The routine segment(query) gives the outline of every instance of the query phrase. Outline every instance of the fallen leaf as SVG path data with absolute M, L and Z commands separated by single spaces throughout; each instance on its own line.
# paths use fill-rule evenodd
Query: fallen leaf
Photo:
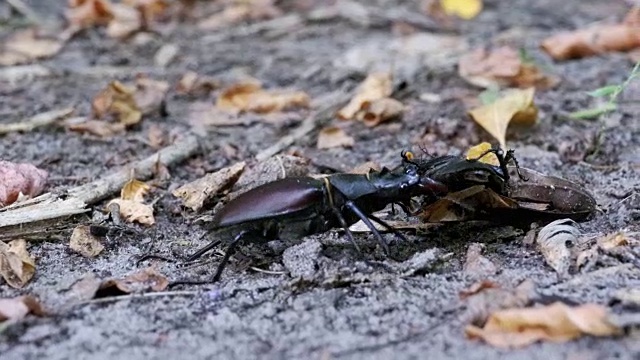
M 225 7 L 221 12 L 212 15 L 202 20 L 198 23 L 198 27 L 203 30 L 216 30 L 249 20 L 266 20 L 281 15 L 282 11 L 275 5 L 275 0 L 251 0 L 253 1 L 239 2 L 234 5 Z
M 118 81 L 113 81 L 92 100 L 92 109 L 96 118 L 100 119 L 104 118 L 108 115 L 114 115 L 118 120 L 118 122 L 126 126 L 130 126 L 139 123 L 142 118 L 142 113 L 136 103 L 134 95 L 135 89 L 129 87 Z
M 112 2 L 106 0 L 71 0 L 69 3 L 69 9 L 65 10 L 65 15 L 70 25 L 82 29 L 92 27 L 96 25 L 107 25 L 113 18 Z
M 482 0 L 439 0 L 440 5 L 445 13 L 449 15 L 454 15 L 463 19 L 468 20 L 472 19 L 478 15 L 482 10 L 483 4 Z
M 74 305 L 80 302 L 87 301 L 94 298 L 96 293 L 99 289 L 101 285 L 102 281 L 97 278 L 95 274 L 91 272 L 87 272 L 78 280 L 71 286 L 65 295 L 65 299 L 67 304 Z
M 199 211 L 207 201 L 220 194 L 223 190 L 227 189 L 236 182 L 246 166 L 246 162 L 240 162 L 222 169 L 216 172 L 208 174 L 203 177 L 192 182 L 188 183 L 173 191 L 173 195 L 182 199 L 183 205 L 195 211 Z
M 618 232 L 602 237 L 597 240 L 597 244 L 601 249 L 605 250 L 611 250 L 623 246 L 630 245 L 631 241 L 628 235 L 624 232 Z
M 310 104 L 310 99 L 308 95 L 301 91 L 267 90 L 262 89 L 261 84 L 251 83 L 241 83 L 229 87 L 223 90 L 216 102 L 216 107 L 221 110 L 236 114 L 245 111 L 259 113 L 265 113 L 278 112 L 298 107 L 307 108 Z
M 113 17 L 109 22 L 107 26 L 106 32 L 109 37 L 116 38 L 125 38 L 142 29 L 143 25 L 142 18 L 138 10 L 128 5 L 119 3 L 111 4 L 111 9 Z
M 149 267 L 120 279 L 110 279 L 102 282 L 94 297 L 99 298 L 135 293 L 140 293 L 148 291 L 163 291 L 168 287 L 169 283 L 168 279 L 163 275 L 153 268 Z
M 307 176 L 309 173 L 309 167 L 310 159 L 301 156 L 287 155 L 275 155 L 255 164 L 243 172 L 238 180 L 233 187 L 234 192 L 230 196 L 237 193 L 246 191 L 246 189 L 251 189 L 270 182 L 289 177 Z
M 122 3 L 134 8 L 138 11 L 141 18 L 142 23 L 142 27 L 145 29 L 149 28 L 152 22 L 157 19 L 166 14 L 166 13 L 170 6 L 170 3 L 164 0 L 123 0 Z
M 169 84 L 165 81 L 154 80 L 142 75 L 138 75 L 135 80 L 135 89 L 133 96 L 136 108 L 140 110 L 144 114 L 148 114 L 160 109 L 164 106 L 165 99 L 169 89 Z
M 491 135 L 500 142 L 501 148 L 506 148 L 506 131 L 510 123 L 529 126 L 533 125 L 536 121 L 538 112 L 533 102 L 535 90 L 534 88 L 524 89 L 525 90 L 511 89 L 504 93 L 504 95 L 491 104 L 484 105 L 469 111 L 470 116 Z
M 563 60 L 579 58 L 615 51 L 628 51 L 640 47 L 640 8 L 634 7 L 627 15 L 624 21 L 618 24 L 603 24 L 591 26 L 584 29 L 568 32 L 563 32 L 552 36 L 542 41 L 541 48 L 556 60 Z
M 150 186 L 143 182 L 136 179 L 130 179 L 123 187 L 121 190 L 121 199 L 126 200 L 130 200 L 142 203 L 144 200 L 144 196 L 150 191 Z
M 366 126 L 372 127 L 386 121 L 400 117 L 404 110 L 404 106 L 400 101 L 390 98 L 383 98 L 373 101 L 364 103 L 359 116 Z
M 531 281 L 527 279 L 514 288 L 503 288 L 499 285 L 488 280 L 484 280 L 474 284 L 468 289 L 461 292 L 460 297 L 466 302 L 466 310 L 463 316 L 463 322 L 479 326 L 484 325 L 491 314 L 502 309 L 519 308 L 528 305 L 537 294 L 536 285 Z
M 573 247 L 577 244 L 578 238 L 581 234 L 580 230 L 576 227 L 576 223 L 570 219 L 561 219 L 552 222 L 541 229 L 536 240 L 537 245 L 544 257 L 546 262 L 550 266 L 563 278 L 569 276 L 569 271 L 573 262 L 573 254 L 569 247 Z
M 54 36 L 41 34 L 35 29 L 28 29 L 17 32 L 5 39 L 0 48 L 0 66 L 9 66 L 26 63 L 39 59 L 50 57 L 58 53 L 62 48 L 65 41 Z
M 470 243 L 467 249 L 466 259 L 463 267 L 463 271 L 465 274 L 484 277 L 492 275 L 496 273 L 498 269 L 494 263 L 483 255 L 484 245 L 479 243 Z
M 22 239 L 11 241 L 8 245 L 0 240 L 0 273 L 10 287 L 21 288 L 34 276 L 36 270 L 34 261 L 29 254 L 26 248 L 26 241 Z
M 460 76 L 470 83 L 483 88 L 500 87 L 518 87 L 523 88 L 534 87 L 540 89 L 550 88 L 558 84 L 559 79 L 552 76 L 543 74 L 538 67 L 530 63 L 523 63 L 520 56 L 515 49 L 504 46 L 491 51 L 481 48 L 475 50 L 462 56 L 459 61 L 458 65 L 458 69 Z
M 362 109 L 365 104 L 388 97 L 392 94 L 393 86 L 391 73 L 385 72 L 376 72 L 368 75 L 361 85 L 357 88 L 354 96 L 348 104 L 338 111 L 337 115 L 339 119 L 347 120 L 356 118 L 356 116 Z
M 147 138 L 150 146 L 154 149 L 160 149 L 165 143 L 167 139 L 166 138 L 164 130 L 157 124 L 152 124 L 149 128 L 147 134 Z
M 544 307 L 498 310 L 492 314 L 483 328 L 470 325 L 465 329 L 466 335 L 472 339 L 481 339 L 493 346 L 503 348 L 514 348 L 523 347 L 541 341 L 566 342 L 585 335 L 600 336 L 611 336 L 620 334 L 621 330 L 608 320 L 609 315 L 607 309 L 601 305 L 589 304 L 573 307 L 558 302 Z
M 21 194 L 31 197 L 37 196 L 43 191 L 47 181 L 48 173 L 30 164 L 19 164 L 0 160 L 0 208 L 15 202 Z
M 353 168 L 349 173 L 357 174 L 361 174 L 365 175 L 369 173 L 373 170 L 374 171 L 380 171 L 381 167 L 379 164 L 373 161 L 368 161 Z
M 85 225 L 79 225 L 74 229 L 72 234 L 70 238 L 70 248 L 85 257 L 91 258 L 96 256 L 101 253 L 104 248 L 99 239 L 90 232 L 90 227 Z
M 494 147 L 488 142 L 484 142 L 470 148 L 467 152 L 466 159 L 471 160 L 475 160 L 496 166 L 500 165 L 499 164 L 499 160 L 495 153 L 488 153 L 486 152 Z
M 176 87 L 176 92 L 180 94 L 199 95 L 201 94 L 204 95 L 208 94 L 212 91 L 220 87 L 220 83 L 216 80 L 210 77 L 204 76 L 192 71 L 189 71 L 183 75 L 179 81 Z
M 44 315 L 45 313 L 37 299 L 28 295 L 26 296 L 21 296 L 13 298 L 6 298 L 0 299 L 0 322 L 8 321 L 11 322 L 15 322 L 20 320 L 30 313 L 40 316 Z
M 352 147 L 356 141 L 352 137 L 346 134 L 341 128 L 337 127 L 326 127 L 321 130 L 318 135 L 317 146 L 318 149 L 325 149 L 337 147 Z
M 127 127 L 121 123 L 114 123 L 91 119 L 87 119 L 81 123 L 71 124 L 66 127 L 72 131 L 83 133 L 89 133 L 101 137 L 106 138 L 114 136 L 125 131 Z

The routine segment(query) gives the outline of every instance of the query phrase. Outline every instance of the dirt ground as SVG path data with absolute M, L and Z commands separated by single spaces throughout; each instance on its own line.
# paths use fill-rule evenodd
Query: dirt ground
M 407 233 L 408 243 L 393 242 L 392 249 L 404 262 L 386 259 L 370 235 L 357 234 L 366 258 L 359 258 L 339 231 L 306 237 L 280 255 L 254 265 L 274 274 L 250 270 L 241 256 L 228 267 L 219 284 L 177 287 L 174 294 L 117 298 L 68 306 L 69 288 L 90 273 L 101 279 L 121 277 L 153 264 L 170 279 L 211 277 L 219 258 L 212 257 L 203 265 L 184 269 L 170 263 L 151 261 L 136 265 L 137 256 L 150 251 L 181 259 L 207 242 L 193 212 L 182 208 L 170 191 L 184 183 L 241 160 L 254 164 L 253 157 L 293 130 L 308 114 L 296 112 L 284 121 L 207 129 L 200 132 L 203 153 L 170 169 L 171 179 L 154 190 L 156 223 L 153 227 L 134 226 L 109 234 L 102 254 L 88 259 L 70 250 L 66 238 L 47 238 L 29 244 L 37 263 L 36 277 L 21 291 L 0 285 L 0 298 L 32 293 L 58 312 L 50 317 L 30 317 L 0 332 L 0 351 L 3 359 L 19 359 L 186 358 L 247 359 L 310 358 L 314 359 L 429 358 L 487 359 L 502 356 L 518 359 L 640 359 L 640 335 L 637 331 L 615 338 L 584 338 L 563 344 L 539 343 L 520 350 L 501 350 L 464 338 L 465 305 L 458 293 L 483 277 L 463 271 L 467 246 L 474 242 L 485 243 L 485 256 L 500 269 L 490 279 L 509 288 L 527 279 L 533 280 L 544 295 L 561 297 L 579 303 L 609 304 L 618 290 L 640 287 L 640 269 L 619 259 L 605 262 L 588 271 L 560 280 L 534 246 L 523 244 L 526 229 L 462 223 L 437 227 L 423 234 Z M 292 28 L 265 27 L 254 32 L 246 26 L 205 33 L 186 23 L 146 39 L 126 42 L 110 39 L 96 31 L 84 32 L 70 41 L 58 55 L 38 63 L 52 70 L 53 75 L 0 83 L 0 122 L 11 122 L 52 109 L 74 106 L 79 113 L 89 113 L 91 98 L 112 79 L 129 80 L 139 71 L 174 83 L 187 69 L 225 80 L 246 74 L 262 80 L 267 87 L 287 87 L 307 91 L 314 100 L 352 90 L 370 70 L 393 67 L 407 110 L 402 120 L 369 129 L 356 121 L 346 129 L 356 140 L 352 149 L 316 150 L 317 129 L 290 146 L 312 160 L 317 169 L 347 170 L 368 160 L 394 166 L 402 149 L 415 149 L 425 133 L 433 134 L 426 145 L 434 154 L 461 153 L 469 146 L 491 138 L 469 121 L 459 95 L 479 92 L 457 76 L 456 61 L 429 53 L 395 54 L 388 50 L 400 37 L 392 33 L 388 21 L 374 20 L 366 24 L 335 16 L 320 20 L 306 20 Z M 640 126 L 638 110 L 628 105 L 608 116 L 599 152 L 585 163 L 570 156 L 587 148 L 603 122 L 567 119 L 566 113 L 595 105 L 586 91 L 625 80 L 634 64 L 618 53 L 556 63 L 538 49 L 540 40 L 561 30 L 574 29 L 593 22 L 622 18 L 629 7 L 622 1 L 487 0 L 483 11 L 476 19 L 459 24 L 459 33 L 470 48 L 504 41 L 525 50 L 541 65 L 563 78 L 558 88 L 535 94 L 540 113 L 538 125 L 508 137 L 522 166 L 577 182 L 593 194 L 600 208 L 593 218 L 581 224 L 583 232 L 597 234 L 621 230 L 638 231 L 640 175 Z M 51 127 L 1 136 L 0 159 L 34 164 L 50 172 L 49 190 L 60 191 L 102 177 L 123 165 L 155 153 L 145 140 L 151 125 L 181 137 L 191 129 L 186 114 L 190 104 L 212 98 L 196 99 L 169 91 L 166 116 L 153 115 L 125 134 L 106 140 Z M 380 14 L 416 18 L 417 1 L 374 1 L 365 3 Z M 152 56 L 166 42 L 180 45 L 180 55 L 166 68 L 155 67 Z M 64 9 L 56 2 L 29 1 L 39 15 L 56 19 Z M 13 31 L 20 23 L 8 22 L 0 26 L 1 35 Z M 439 102 L 420 100 L 423 93 L 440 94 Z M 230 145 L 238 149 L 234 154 L 223 150 Z

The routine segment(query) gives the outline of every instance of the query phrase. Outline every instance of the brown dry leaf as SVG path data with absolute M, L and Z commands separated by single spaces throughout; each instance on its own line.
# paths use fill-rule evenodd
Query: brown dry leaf
M 439 222 L 456 221 L 460 220 L 460 215 L 454 211 L 456 204 L 464 203 L 464 200 L 477 194 L 485 190 L 484 186 L 480 185 L 476 185 L 457 192 L 447 194 L 447 196 L 438 200 L 424 209 L 420 216 L 424 222 L 432 222 L 436 223 Z
M 90 227 L 85 225 L 80 225 L 75 228 L 70 238 L 70 242 L 69 244 L 71 249 L 81 254 L 82 256 L 91 258 L 96 256 L 101 253 L 104 248 L 100 241 L 96 236 L 92 235 L 90 231 Z
M 0 208 L 17 201 L 21 194 L 31 197 L 37 196 L 43 191 L 47 181 L 48 173 L 30 164 L 19 164 L 0 160 Z
M 631 242 L 628 236 L 625 232 L 618 232 L 611 234 L 598 239 L 597 243 L 600 248 L 604 250 L 609 250 L 614 249 L 618 247 L 625 246 L 629 245 Z
M 13 322 L 21 320 L 30 313 L 40 316 L 44 315 L 45 313 L 39 301 L 35 298 L 27 295 L 28 296 L 21 296 L 13 298 L 6 298 L 0 299 L 0 322 L 8 321 Z
M 537 295 L 536 284 L 529 280 L 524 281 L 514 288 L 502 288 L 498 284 L 485 280 L 475 284 L 461 293 L 461 298 L 465 300 L 466 304 L 466 310 L 463 316 L 463 321 L 478 326 L 484 325 L 491 314 L 501 309 L 520 308 L 528 305 Z
M 545 51 L 556 60 L 563 60 L 579 58 L 615 51 L 628 51 L 640 47 L 640 8 L 634 7 L 627 15 L 624 21 L 619 24 L 607 24 L 591 26 L 587 28 L 570 32 L 564 32 L 551 36 L 543 41 L 541 47 Z
M 149 128 L 147 135 L 148 141 L 150 146 L 154 149 L 160 149 L 165 143 L 167 139 L 166 138 L 164 130 L 160 126 L 156 124 L 152 124 Z
M 337 113 L 338 118 L 345 120 L 354 119 L 361 110 L 364 105 L 380 99 L 389 97 L 392 93 L 393 89 L 392 77 L 391 73 L 386 72 L 370 73 L 356 91 L 356 93 L 349 103 Z
M 144 200 L 144 196 L 150 191 L 150 186 L 143 182 L 136 179 L 130 179 L 123 187 L 121 190 L 121 199 L 126 200 L 130 200 L 142 203 Z
M 75 124 L 68 125 L 67 128 L 72 131 L 83 133 L 89 133 L 101 137 L 106 138 L 114 136 L 121 133 L 125 131 L 126 127 L 123 123 L 113 123 L 97 120 L 90 119 L 83 122 Z
M 243 116 L 236 116 L 226 111 L 221 110 L 214 105 L 207 102 L 195 102 L 189 106 L 187 117 L 189 123 L 195 132 L 206 135 L 208 126 L 230 126 L 247 125 L 256 119 L 249 119 Z
M 327 149 L 337 147 L 351 147 L 354 145 L 355 141 L 351 136 L 347 135 L 345 131 L 338 127 L 331 126 L 324 128 L 320 131 L 318 135 L 317 146 L 318 149 Z
M 17 32 L 5 39 L 0 46 L 0 66 L 9 66 L 26 63 L 38 59 L 50 57 L 58 53 L 62 48 L 64 44 L 64 40 L 55 37 L 50 35 L 45 36 L 41 34 L 35 29 L 29 29 Z
M 92 109 L 96 118 L 100 119 L 113 114 L 118 120 L 118 122 L 126 126 L 130 126 L 139 123 L 142 118 L 142 113 L 136 103 L 134 95 L 136 90 L 129 87 L 118 81 L 113 81 L 92 100 Z
M 376 126 L 380 123 L 400 117 L 404 110 L 404 106 L 400 101 L 390 98 L 383 98 L 373 101 L 364 103 L 361 110 L 358 114 L 358 118 L 363 121 L 366 126 L 371 127 Z
M 245 111 L 259 113 L 265 113 L 278 112 L 299 107 L 308 108 L 310 104 L 310 99 L 308 95 L 301 91 L 267 90 L 262 89 L 261 85 L 254 83 L 240 83 L 224 89 L 217 99 L 216 107 L 221 110 L 236 114 Z
M 461 57 L 458 64 L 458 70 L 461 77 L 471 84 L 484 88 L 509 86 L 523 88 L 534 87 L 541 89 L 550 88 L 558 84 L 559 79 L 552 76 L 543 74 L 538 67 L 533 64 L 522 62 L 520 56 L 516 50 L 510 47 L 505 46 L 489 51 L 483 48 L 477 49 Z
M 103 282 L 96 293 L 95 298 L 134 293 L 140 293 L 150 291 L 162 291 L 166 289 L 169 284 L 168 279 L 163 275 L 153 268 L 149 267 L 120 279 L 110 279 Z
M 199 95 L 205 95 L 216 89 L 220 86 L 220 83 L 214 79 L 210 77 L 204 76 L 192 71 L 189 71 L 182 76 L 178 83 L 176 87 L 176 92 L 180 94 Z
M 168 82 L 151 79 L 146 76 L 140 75 L 136 77 L 135 84 L 136 88 L 133 97 L 136 107 L 144 114 L 148 114 L 162 108 L 169 89 L 169 85 Z
M 198 27 L 203 30 L 216 30 L 249 20 L 266 20 L 281 15 L 282 11 L 275 6 L 275 0 L 253 0 L 238 2 L 234 5 L 225 7 L 221 12 L 212 15 L 202 20 L 198 23 Z
M 128 5 L 116 3 L 111 6 L 113 17 L 107 26 L 106 32 L 109 37 L 116 38 L 125 38 L 144 28 L 141 15 L 138 10 Z
M 484 142 L 470 148 L 467 152 L 466 159 L 470 160 L 472 159 L 476 159 L 481 162 L 497 166 L 499 165 L 499 160 L 495 153 L 485 153 L 489 150 L 492 149 L 492 145 L 488 142 Z M 479 158 L 482 154 L 483 156 Z
M 229 188 L 236 182 L 246 166 L 246 162 L 240 162 L 222 169 L 214 173 L 208 174 L 203 177 L 192 182 L 184 185 L 174 191 L 173 195 L 182 199 L 183 205 L 190 208 L 195 211 L 199 211 L 207 201 L 218 195 L 224 190 Z
M 484 245 L 479 243 L 471 243 L 468 247 L 465 262 L 463 266 L 463 273 L 475 276 L 480 276 L 484 277 L 492 275 L 496 273 L 498 269 L 494 263 L 483 255 Z
M 557 302 L 548 306 L 542 307 L 499 310 L 492 314 L 483 328 L 470 325 L 465 329 L 466 335 L 473 339 L 481 339 L 493 346 L 503 348 L 514 348 L 523 347 L 541 341 L 566 342 L 585 335 L 600 336 L 611 336 L 620 334 L 621 330 L 608 320 L 609 313 L 605 307 L 595 304 L 587 304 L 573 307 Z
M 97 25 L 105 25 L 109 23 L 113 17 L 112 3 L 107 0 L 71 0 L 69 3 L 69 9 L 65 11 L 66 17 L 71 26 L 79 28 L 88 28 Z
M 373 161 L 368 161 L 353 168 L 349 173 L 357 174 L 361 174 L 365 175 L 369 173 L 373 170 L 374 171 L 380 171 L 381 167 L 379 164 Z
M 128 222 L 137 222 L 144 225 L 153 225 L 155 222 L 152 206 L 134 201 L 130 200 L 116 199 L 112 199 L 107 206 L 113 203 L 118 204 L 120 208 L 120 213 L 123 218 Z
M 170 2 L 163 0 L 123 0 L 122 3 L 127 5 L 133 8 L 137 9 L 142 19 L 143 28 L 148 28 L 153 20 L 154 20 L 165 15 L 170 6 Z
M 34 275 L 36 270 L 34 261 L 29 254 L 26 248 L 26 241 L 22 239 L 12 241 L 8 244 L 0 241 L 0 274 L 11 287 L 18 288 L 22 288 Z
M 535 124 L 537 117 L 538 110 L 533 101 L 535 92 L 535 88 L 527 89 L 511 89 L 506 92 L 498 99 L 495 102 L 475 108 L 469 111 L 470 116 L 491 135 L 500 142 L 501 148 L 506 148 L 506 132 L 510 123 L 528 126 Z

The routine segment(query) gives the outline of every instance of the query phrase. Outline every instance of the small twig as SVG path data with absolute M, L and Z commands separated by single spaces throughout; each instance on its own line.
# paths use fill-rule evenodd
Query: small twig
M 50 111 L 38 114 L 28 119 L 14 123 L 0 124 L 0 134 L 4 134 L 12 132 L 23 131 L 28 132 L 36 128 L 52 124 L 70 115 L 75 109 L 71 107 Z
M 252 267 L 248 267 L 252 270 L 261 273 L 273 275 L 282 275 L 286 273 L 287 272 L 281 271 L 275 271 L 267 270 L 256 267 L 250 266 Z
M 116 302 L 125 300 L 129 300 L 147 298 L 163 297 L 184 296 L 193 296 L 199 293 L 198 291 L 183 291 L 172 291 L 154 292 L 138 294 L 132 294 L 102 298 L 88 300 L 79 303 L 75 305 L 99 304 L 103 303 Z

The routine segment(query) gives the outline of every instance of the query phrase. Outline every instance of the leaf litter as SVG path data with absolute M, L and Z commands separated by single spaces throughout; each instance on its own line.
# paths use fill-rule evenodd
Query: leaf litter
M 14 288 L 22 288 L 32 279 L 36 271 L 35 262 L 28 252 L 27 249 L 27 244 L 24 239 L 12 240 L 8 245 L 0 240 L 0 274 L 7 283 L 10 286 Z
M 145 225 L 153 225 L 155 222 L 152 205 L 144 204 L 144 197 L 150 189 L 150 186 L 136 179 L 131 179 L 122 188 L 120 198 L 111 200 L 106 206 L 108 209 L 111 204 L 118 204 L 120 214 L 126 221 L 131 223 L 136 222 Z

